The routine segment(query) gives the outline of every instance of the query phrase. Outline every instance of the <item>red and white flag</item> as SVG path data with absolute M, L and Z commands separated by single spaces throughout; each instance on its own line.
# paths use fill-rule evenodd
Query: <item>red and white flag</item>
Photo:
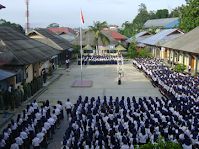
M 82 9 L 80 13 L 81 17 L 81 22 L 84 26 L 84 20 L 82 12 Z

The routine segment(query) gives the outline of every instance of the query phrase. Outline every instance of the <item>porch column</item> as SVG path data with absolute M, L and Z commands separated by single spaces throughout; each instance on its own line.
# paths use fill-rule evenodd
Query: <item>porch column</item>
M 183 59 L 183 63 L 184 65 L 184 60 L 185 56 L 184 52 L 182 53 Z
M 195 57 L 195 74 L 197 74 L 198 61 L 198 57 L 196 55 Z
M 159 52 L 159 59 L 160 61 L 160 56 L 161 52 L 160 54 L 161 50 L 162 49 L 158 48 Z
M 189 64 L 187 65 L 191 65 L 191 55 L 189 53 Z
M 170 61 L 171 52 L 170 49 L 168 49 L 169 55 L 169 63 Z
M 155 56 L 157 59 L 157 48 L 155 48 L 156 53 Z
M 172 63 L 174 64 L 175 53 L 173 49 L 173 62 Z

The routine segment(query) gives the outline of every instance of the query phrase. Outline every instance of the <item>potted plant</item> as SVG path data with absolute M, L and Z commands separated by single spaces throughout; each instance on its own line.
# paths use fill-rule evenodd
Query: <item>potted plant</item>
M 9 109 L 8 105 L 6 105 L 4 111 L 4 115 L 5 113 L 4 117 L 7 118 L 8 117 Z

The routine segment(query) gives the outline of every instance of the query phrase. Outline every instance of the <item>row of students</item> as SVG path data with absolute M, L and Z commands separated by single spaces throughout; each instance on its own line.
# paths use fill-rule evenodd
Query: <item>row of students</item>
M 99 96 L 96 100 L 93 96 L 90 100 L 86 96 L 84 101 L 81 96 L 80 96 L 72 111 L 71 116 L 70 123 L 68 128 L 65 132 L 65 136 L 63 138 L 63 148 L 87 148 L 93 148 L 102 149 L 106 148 L 117 149 L 121 148 L 124 149 L 133 149 L 135 145 L 142 145 L 148 143 L 150 140 L 153 144 L 157 143 L 158 136 L 164 136 L 163 142 L 172 141 L 180 144 L 184 148 L 191 148 L 199 144 L 198 137 L 199 139 L 198 130 L 198 118 L 194 117 L 199 114 L 199 110 L 193 103 L 195 102 L 192 101 L 188 103 L 176 104 L 172 101 L 163 97 L 161 98 L 156 97 L 154 100 L 152 97 L 146 98 L 146 97 L 137 99 L 133 96 L 131 100 L 128 96 L 125 101 L 124 95 L 120 101 L 118 97 L 114 100 L 111 96 L 108 101 L 105 96 L 102 101 Z M 181 107 L 183 112 L 179 112 L 179 106 Z M 188 105 L 188 107 L 182 105 Z
M 189 73 L 184 73 L 175 71 L 171 68 L 165 65 L 162 61 L 153 59 L 145 58 L 138 58 L 134 59 L 133 64 L 139 71 L 143 71 L 147 78 L 151 79 L 152 84 L 156 87 L 159 87 L 161 93 L 171 99 L 176 99 L 179 103 L 183 100 L 187 100 L 192 99 L 197 102 L 199 101 L 199 87 L 198 89 L 199 81 L 198 82 L 199 78 L 198 76 L 193 76 Z
M 91 65 L 95 65 L 110 64 L 117 64 L 117 62 L 118 58 L 115 56 L 106 56 L 95 55 L 91 56 L 83 56 L 82 58 L 82 65 L 83 64 L 85 65 L 89 65 L 87 64 Z M 80 64 L 81 59 L 79 57 L 78 61 L 78 65 L 80 65 L 81 63 Z
M 37 103 L 35 99 L 32 104 L 28 105 L 27 104 L 27 108 L 23 110 L 23 115 L 19 114 L 18 115 L 16 122 L 12 119 L 11 118 L 11 123 L 3 130 L 3 134 L 0 137 L 1 141 L 0 142 L 0 146 L 1 148 L 10 149 L 20 148 L 21 149 L 29 149 L 31 144 L 32 144 L 34 149 L 40 148 L 47 148 L 48 144 L 49 144 L 47 141 L 52 138 L 56 128 L 60 129 L 59 128 L 60 120 L 64 118 L 63 115 L 63 109 L 62 102 L 58 101 L 56 105 L 52 107 L 54 108 L 53 109 L 51 113 L 51 107 L 49 101 L 44 102 L 40 109 L 39 108 Z

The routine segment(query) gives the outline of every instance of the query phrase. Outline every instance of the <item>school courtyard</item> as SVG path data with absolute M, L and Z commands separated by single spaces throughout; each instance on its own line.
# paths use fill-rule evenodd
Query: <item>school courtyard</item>
M 65 65 L 54 71 L 53 77 L 49 77 L 46 84 L 44 84 L 44 88 L 26 102 L 23 103 L 21 107 L 17 109 L 10 115 L 9 119 L 3 118 L 3 114 L 1 114 L 1 132 L 5 128 L 10 121 L 10 118 L 16 119 L 18 113 L 22 113 L 23 109 L 25 109 L 27 104 L 33 102 L 33 99 L 36 99 L 39 104 L 40 105 L 48 99 L 51 106 L 55 105 L 59 99 L 63 104 L 67 101 L 68 97 L 73 104 L 74 104 L 80 95 L 84 98 L 87 96 L 90 98 L 93 97 L 97 98 L 99 95 L 102 100 L 105 95 L 108 100 L 111 95 L 114 99 L 118 96 L 120 100 L 123 95 L 125 99 L 128 97 L 133 98 L 131 97 L 135 96 L 137 100 L 140 97 L 160 97 L 162 96 L 159 91 L 158 88 L 154 88 L 150 81 L 144 76 L 142 72 L 137 71 L 133 66 L 132 61 L 124 61 L 124 75 L 122 75 L 122 81 L 120 86 L 117 82 L 118 76 L 117 69 L 117 65 L 82 65 L 82 80 L 92 80 L 92 87 L 73 87 L 76 80 L 81 80 L 81 67 L 75 61 L 71 63 L 70 68 L 65 69 Z M 61 142 L 68 125 L 68 122 L 65 117 L 61 122 L 60 129 L 56 129 L 52 140 L 50 140 L 49 149 L 60 149 L 61 145 Z

